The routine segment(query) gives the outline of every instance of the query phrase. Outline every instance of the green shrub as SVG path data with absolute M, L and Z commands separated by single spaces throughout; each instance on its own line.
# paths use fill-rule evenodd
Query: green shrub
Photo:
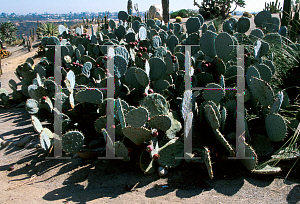
M 176 22 L 182 22 L 182 18 L 179 16 L 176 17 Z
M 253 17 L 251 16 L 253 15 L 248 12 L 244 12 L 242 16 L 250 18 Z

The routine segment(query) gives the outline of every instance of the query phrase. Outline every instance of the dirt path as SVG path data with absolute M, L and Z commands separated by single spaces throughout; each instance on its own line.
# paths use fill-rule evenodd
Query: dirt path
M 172 171 L 164 178 L 159 178 L 158 174 L 148 175 L 143 175 L 134 162 L 128 163 L 117 161 L 92 160 L 88 161 L 78 158 L 57 160 L 53 159 L 46 159 L 48 153 L 40 149 L 31 148 L 27 149 L 18 147 L 13 144 L 0 149 L 0 203 L 7 203 L 127 203 L 255 203 L 300 203 L 300 187 L 299 180 L 293 180 L 298 173 L 292 172 L 290 179 L 284 181 L 283 177 L 287 172 L 287 168 L 281 176 L 259 176 L 251 174 L 236 160 L 226 164 L 213 164 L 215 177 L 212 181 L 207 177 L 207 172 L 198 165 L 186 165 Z M 24 136 L 31 135 L 35 136 L 32 140 L 38 140 L 31 124 L 29 116 L 23 108 L 0 109 L 0 139 L 11 140 L 15 142 Z M 33 56 L 36 50 L 34 49 L 29 53 L 19 56 L 12 56 L 2 61 L 3 74 L 0 78 L 2 87 L 10 91 L 7 82 L 12 78 L 19 82 L 14 73 L 15 68 L 29 57 Z M 14 171 L 9 171 L 9 166 L 14 166 Z M 299 164 L 294 169 L 300 169 Z M 35 59 L 36 63 L 40 59 Z

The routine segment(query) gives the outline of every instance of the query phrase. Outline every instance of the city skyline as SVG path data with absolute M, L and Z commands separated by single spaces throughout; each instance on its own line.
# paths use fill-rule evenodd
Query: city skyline
M 95 13 L 108 11 L 112 12 L 116 12 L 122 10 L 127 10 L 127 0 L 115 0 L 111 1 L 97 0 L 87 0 L 83 1 L 75 0 L 68 0 L 62 1 L 54 0 L 50 1 L 32 0 L 11 0 L 9 1 L 2 2 L 2 8 L 0 12 L 8 13 L 12 13 L 24 15 L 31 13 L 44 14 L 42 13 L 61 14 L 66 13 L 97 12 Z M 236 11 L 240 11 L 257 12 L 263 10 L 264 6 L 264 2 L 259 0 L 245 0 L 246 5 L 245 8 L 237 7 Z M 184 5 L 181 5 L 183 1 L 177 0 L 170 0 L 170 11 L 176 11 L 182 9 L 197 9 L 199 8 L 193 5 L 193 0 L 186 0 Z M 140 0 L 133 0 L 133 5 L 137 2 L 140 13 L 141 12 L 147 11 L 152 4 L 160 4 L 162 0 L 154 0 L 150 1 Z M 198 0 L 199 5 L 202 1 Z M 233 3 L 233 9 L 235 6 Z M 26 8 L 26 11 L 23 9 Z M 28 6 L 33 5 L 35 6 Z

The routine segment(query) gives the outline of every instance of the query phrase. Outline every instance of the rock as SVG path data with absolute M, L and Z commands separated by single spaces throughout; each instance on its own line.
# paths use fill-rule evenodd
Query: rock
M 159 18 L 157 19 L 162 20 L 162 14 L 163 10 L 162 8 L 162 4 L 153 4 L 155 5 L 151 5 L 149 9 L 148 14 L 149 18 L 153 19 L 155 18 Z
M 166 173 L 168 173 L 166 169 L 162 167 L 158 167 L 158 173 L 160 177 L 162 177 L 166 175 L 168 174 Z
M 23 147 L 33 139 L 33 136 L 29 135 L 27 136 L 23 137 L 25 138 L 20 139 L 20 140 L 17 144 L 18 147 Z

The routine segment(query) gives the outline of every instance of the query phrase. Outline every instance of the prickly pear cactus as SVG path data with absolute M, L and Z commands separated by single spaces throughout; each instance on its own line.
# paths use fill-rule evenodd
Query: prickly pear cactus
M 75 131 L 69 131 L 65 133 L 62 137 L 62 148 L 65 152 L 70 153 L 75 153 L 79 151 L 82 147 L 84 143 L 85 139 L 83 134 L 79 131 L 73 130 Z

